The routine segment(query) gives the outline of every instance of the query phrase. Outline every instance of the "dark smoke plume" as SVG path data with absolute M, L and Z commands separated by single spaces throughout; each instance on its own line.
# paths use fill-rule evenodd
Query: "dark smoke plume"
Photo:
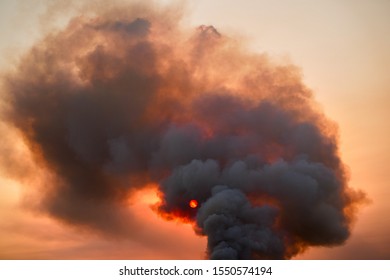
M 189 33 L 179 28 L 180 19 L 166 11 L 160 13 L 146 6 L 106 10 L 93 17 L 75 17 L 64 30 L 49 35 L 33 47 L 22 59 L 16 71 L 4 77 L 5 90 L 3 118 L 19 130 L 34 156 L 35 161 L 56 176 L 55 183 L 44 191 L 41 206 L 54 217 L 72 225 L 83 226 L 116 235 L 130 235 L 138 228 L 132 224 L 132 216 L 125 215 L 126 201 L 134 191 L 150 183 L 158 184 L 162 202 L 155 208 L 163 217 L 192 222 L 197 233 L 208 237 L 207 255 L 213 259 L 288 259 L 310 246 L 330 246 L 342 244 L 349 236 L 356 205 L 364 195 L 349 188 L 345 168 L 339 157 L 336 126 L 321 113 L 313 99 L 311 91 L 303 85 L 298 68 L 291 65 L 276 65 L 264 54 L 250 53 L 235 41 L 221 34 L 213 26 L 202 26 Z M 197 209 L 190 208 L 188 204 L 194 198 L 200 203 Z

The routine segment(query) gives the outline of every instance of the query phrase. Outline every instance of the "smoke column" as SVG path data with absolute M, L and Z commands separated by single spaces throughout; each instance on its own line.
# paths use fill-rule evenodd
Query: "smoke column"
M 89 228 L 112 235 L 125 236 L 137 231 L 130 215 L 126 215 L 126 202 L 133 192 L 151 183 L 158 185 L 161 202 L 154 207 L 161 217 L 193 223 L 196 234 L 208 236 L 207 254 L 210 259 L 284 259 L 292 257 L 310 246 L 331 246 L 343 244 L 348 238 L 357 205 L 364 195 L 348 187 L 345 168 L 339 156 L 337 126 L 323 115 L 313 99 L 312 93 L 302 82 L 299 69 L 292 65 L 275 64 L 266 54 L 251 53 L 236 41 L 221 34 L 213 26 L 201 26 L 190 31 L 180 27 L 180 19 L 175 12 L 168 10 L 161 11 L 147 6 L 133 5 L 129 7 L 108 8 L 94 16 L 74 17 L 63 30 L 50 34 L 32 47 L 22 59 L 16 70 L 3 77 L 4 86 L 2 118 L 9 124 L 17 128 L 33 154 L 36 164 L 48 170 L 56 179 L 43 191 L 40 207 L 53 217 L 72 225 Z M 191 200 L 199 202 L 196 208 L 188 207 Z

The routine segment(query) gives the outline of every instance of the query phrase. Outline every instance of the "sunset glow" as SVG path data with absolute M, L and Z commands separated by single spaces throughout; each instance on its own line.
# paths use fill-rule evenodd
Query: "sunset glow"
M 390 226 L 389 151 L 390 87 L 390 37 L 383 35 L 390 29 L 389 2 L 384 0 L 361 2 L 302 1 L 294 5 L 288 1 L 214 1 L 199 0 L 195 1 L 118 1 L 111 5 L 92 5 L 90 0 L 75 2 L 65 9 L 61 1 L 41 2 L 37 5 L 24 0 L 0 2 L 0 21 L 4 26 L 0 33 L 0 80 L 0 259 L 301 259 L 390 259 Z
M 190 200 L 189 205 L 191 208 L 197 208 L 198 204 L 197 200 Z

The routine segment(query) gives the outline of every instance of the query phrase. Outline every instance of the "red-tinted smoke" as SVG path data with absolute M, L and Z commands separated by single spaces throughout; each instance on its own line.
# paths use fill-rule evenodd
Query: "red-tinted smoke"
M 208 256 L 214 259 L 274 259 L 289 258 L 310 246 L 331 246 L 341 244 L 349 237 L 354 210 L 363 195 L 348 188 L 344 165 L 339 156 L 336 125 L 327 119 L 314 103 L 312 93 L 302 82 L 299 69 L 292 65 L 279 65 L 271 62 L 267 55 L 249 52 L 242 45 L 220 33 L 212 26 L 202 26 L 190 32 L 183 31 L 176 16 L 146 7 L 106 10 L 92 17 L 76 17 L 61 31 L 49 35 L 35 45 L 22 59 L 16 72 L 4 76 L 7 108 L 2 114 L 7 122 L 19 129 L 38 163 L 57 176 L 56 183 L 43 194 L 42 208 L 56 218 L 73 225 L 84 226 L 117 236 L 126 236 L 137 230 L 130 216 L 124 215 L 125 201 L 135 188 L 140 188 L 151 182 L 158 184 L 162 202 L 155 208 L 164 217 L 174 217 L 193 222 L 197 233 L 208 237 Z M 188 202 L 193 199 L 199 202 L 197 208 L 190 208 Z

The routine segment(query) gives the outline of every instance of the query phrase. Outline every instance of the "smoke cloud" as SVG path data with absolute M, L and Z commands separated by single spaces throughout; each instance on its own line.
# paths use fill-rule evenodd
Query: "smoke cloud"
M 4 76 L 3 117 L 6 122 L 19 130 L 37 165 L 46 168 L 55 178 L 51 186 L 44 188 L 40 207 L 52 216 L 71 225 L 85 227 L 116 236 L 130 236 L 137 231 L 136 220 L 127 209 L 127 202 L 134 191 L 152 183 L 158 185 L 161 202 L 155 206 L 156 212 L 163 217 L 193 223 L 196 234 L 208 236 L 207 255 L 212 259 L 288 259 L 311 246 L 331 246 L 343 244 L 349 237 L 356 207 L 365 195 L 348 187 L 348 176 L 339 155 L 337 126 L 325 117 L 314 100 L 312 92 L 303 84 L 299 69 L 292 65 L 275 64 L 267 55 L 249 52 L 235 40 L 219 33 L 213 26 L 202 26 L 190 31 L 182 28 L 176 12 L 137 5 L 128 7 L 106 8 L 95 15 L 74 17 L 63 30 L 52 33 L 34 45 L 23 58 L 15 71 Z M 194 198 L 200 204 L 194 209 L 187 204 Z

